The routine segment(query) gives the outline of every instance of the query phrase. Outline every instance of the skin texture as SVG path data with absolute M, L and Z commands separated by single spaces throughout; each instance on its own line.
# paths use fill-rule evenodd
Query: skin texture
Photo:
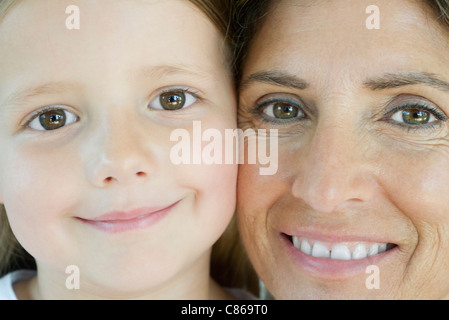
M 368 1 L 277 1 L 254 38 L 244 65 L 240 98 L 239 122 L 242 128 L 279 129 L 279 170 L 275 176 L 260 176 L 257 165 L 241 165 L 239 170 L 238 199 L 239 223 L 246 248 L 256 270 L 272 294 L 279 299 L 411 299 L 434 299 L 447 298 L 449 287 L 447 275 L 449 256 L 449 199 L 447 195 L 449 176 L 449 127 L 447 119 L 449 112 L 449 66 L 447 54 L 448 36 L 425 5 L 416 1 L 376 1 L 380 14 L 380 30 L 368 30 L 366 25 Z M 382 254 L 350 264 L 344 261 L 337 264 L 302 255 L 291 245 L 290 236 L 298 236 L 333 244 L 342 242 L 351 245 L 361 242 L 395 244 L 394 248 Z M 427 112 L 429 122 L 416 125 L 404 122 L 401 111 L 411 105 L 419 105 L 419 111 Z M 299 109 L 298 116 L 287 120 L 273 118 L 273 106 L 281 100 Z M 368 265 L 375 265 L 379 272 L 379 289 L 369 289 L 366 283 L 371 273 L 366 273 Z M 426 106 L 433 111 L 424 110 L 421 106 Z
M 222 132 L 236 127 L 236 101 L 234 89 L 222 45 L 222 37 L 204 14 L 188 1 L 100 1 L 22 1 L 8 13 L 0 26 L 0 59 L 2 66 L 0 73 L 0 154 L 0 201 L 5 205 L 12 229 L 21 244 L 37 260 L 38 276 L 17 286 L 23 297 L 34 298 L 199 298 L 204 299 L 226 297 L 225 293 L 213 283 L 209 276 L 210 247 L 224 231 L 234 212 L 237 171 L 237 165 L 174 165 L 170 157 L 170 150 L 176 143 L 169 140 L 174 129 L 186 129 L 192 137 L 192 120 L 201 121 L 202 129 L 213 128 Z M 176 204 L 169 213 L 149 226 L 121 232 L 109 233 L 85 223 L 80 219 L 92 219 L 114 211 L 128 212 L 143 207 L 165 207 Z M 30 122 L 36 112 L 49 105 L 57 105 L 74 115 L 69 123 L 57 130 L 41 131 L 37 121 Z M 161 93 L 174 88 L 188 90 L 189 103 L 180 111 L 155 110 Z M 65 27 L 66 9 L 70 4 L 79 6 L 81 14 L 80 30 L 69 30 Z M 66 270 L 68 265 L 77 265 L 80 272 L 80 290 L 66 290 Z

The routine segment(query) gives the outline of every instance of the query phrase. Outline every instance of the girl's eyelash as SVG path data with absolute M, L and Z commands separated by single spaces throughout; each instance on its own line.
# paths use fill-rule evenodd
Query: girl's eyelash
M 153 101 L 162 95 L 168 93 L 178 93 L 180 92 L 184 94 L 188 94 L 192 96 L 196 100 L 195 103 L 200 102 L 204 102 L 205 100 L 202 95 L 198 90 L 190 88 L 191 87 L 167 87 L 158 92 L 157 95 L 152 98 L 148 105 L 149 106 L 151 105 Z M 186 108 L 182 108 L 168 111 L 172 114 L 184 114 L 182 113 L 186 111 Z M 159 111 L 166 112 L 165 110 L 155 109 L 151 109 L 154 111 Z
M 170 88 L 163 89 L 161 92 L 159 92 L 157 96 L 159 96 L 166 93 L 177 92 L 187 93 L 192 95 L 201 102 L 203 98 L 201 96 L 199 91 L 191 88 L 176 87 L 172 87 Z
M 25 121 L 23 121 L 21 126 L 26 129 L 29 125 L 34 119 L 47 112 L 57 110 L 67 110 L 67 108 L 65 108 L 61 105 L 49 105 L 51 106 L 46 106 L 34 112 L 27 117 Z

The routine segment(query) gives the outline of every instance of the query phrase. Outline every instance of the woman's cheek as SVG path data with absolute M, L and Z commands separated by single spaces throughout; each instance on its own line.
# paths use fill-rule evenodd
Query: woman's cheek
M 427 152 L 421 156 L 415 154 L 390 156 L 382 165 L 381 181 L 386 192 L 399 209 L 413 221 L 440 221 L 449 224 L 449 198 L 447 194 L 449 178 L 449 162 L 447 161 L 449 154 L 440 151 Z

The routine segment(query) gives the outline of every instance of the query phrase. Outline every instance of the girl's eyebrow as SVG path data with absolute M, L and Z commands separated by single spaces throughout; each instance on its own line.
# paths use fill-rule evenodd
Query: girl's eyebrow
M 378 78 L 371 79 L 364 82 L 364 86 L 374 91 L 381 90 L 397 88 L 405 86 L 414 85 L 426 85 L 437 89 L 443 91 L 449 91 L 449 83 L 441 79 L 436 75 L 432 73 L 410 71 L 408 72 L 401 72 L 387 73 L 382 76 Z
M 200 67 L 183 65 L 160 65 L 158 66 L 146 66 L 138 70 L 137 74 L 139 78 L 140 77 L 154 79 L 154 78 L 158 79 L 166 77 L 172 75 L 184 75 L 196 77 L 201 78 L 209 78 L 214 74 L 201 69 Z
M 18 105 L 27 101 L 33 98 L 44 95 L 50 95 L 59 93 L 69 88 L 78 87 L 77 83 L 69 82 L 61 82 L 50 82 L 43 84 L 34 86 L 30 86 L 22 88 L 16 91 L 9 95 L 6 99 L 1 105 Z
M 11 106 L 18 105 L 38 96 L 57 94 L 66 91 L 71 88 L 79 88 L 80 84 L 75 82 L 65 81 L 57 81 L 55 82 L 50 82 L 38 85 L 33 85 L 21 88 L 6 97 L 5 101 L 0 102 L 0 106 Z M 149 66 L 139 69 L 137 75 L 142 77 L 155 78 L 161 78 L 172 75 L 183 74 L 190 76 L 194 76 L 198 78 L 208 78 L 213 75 L 198 68 L 180 65 L 178 66 L 164 65 L 162 66 Z

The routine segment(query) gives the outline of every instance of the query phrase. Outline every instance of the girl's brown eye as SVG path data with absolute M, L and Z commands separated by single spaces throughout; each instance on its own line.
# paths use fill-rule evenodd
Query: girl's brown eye
M 41 113 L 36 116 L 29 122 L 28 127 L 32 129 L 42 131 L 46 131 L 55 130 L 78 121 L 78 117 L 71 112 L 61 109 L 54 109 L 46 111 Z
M 178 110 L 182 108 L 185 104 L 186 98 L 184 92 L 168 92 L 170 93 L 165 93 L 160 95 L 160 103 L 162 107 L 166 110 Z
M 56 110 L 52 111 L 49 111 L 44 113 L 39 116 L 39 121 L 42 127 L 46 130 L 54 130 L 60 128 L 65 125 L 66 121 L 66 119 L 65 112 L 61 110 Z
M 157 110 L 174 111 L 184 109 L 194 104 L 198 99 L 196 95 L 187 91 L 183 89 L 178 89 L 174 88 L 173 90 L 167 91 L 159 95 L 150 102 L 148 108 L 152 110 Z

